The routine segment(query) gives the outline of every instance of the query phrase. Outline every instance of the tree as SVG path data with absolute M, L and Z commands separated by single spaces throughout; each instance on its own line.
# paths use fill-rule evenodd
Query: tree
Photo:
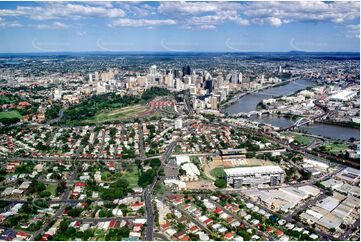
M 78 217 L 82 211 L 80 208 L 72 208 L 68 213 L 69 216 L 74 217 Z
M 227 186 L 227 181 L 224 179 L 218 178 L 217 180 L 216 178 L 215 184 L 214 182 L 215 186 L 217 186 L 219 188 L 226 188 Z
M 43 191 L 41 192 L 40 192 L 39 196 L 43 198 L 46 197 L 50 197 L 51 196 L 51 192 L 49 191 Z

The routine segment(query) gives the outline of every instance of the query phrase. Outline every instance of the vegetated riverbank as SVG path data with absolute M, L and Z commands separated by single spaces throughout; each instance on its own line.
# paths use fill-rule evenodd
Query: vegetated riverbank
M 356 129 L 360 129 L 360 125 L 359 123 L 351 122 L 343 122 L 331 120 L 323 120 L 318 122 L 319 123 L 328 124 L 336 126 L 351 128 Z

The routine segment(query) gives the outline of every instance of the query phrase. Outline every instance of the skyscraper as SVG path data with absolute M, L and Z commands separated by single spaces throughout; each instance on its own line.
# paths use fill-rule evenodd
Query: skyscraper
M 217 110 L 217 106 L 218 102 L 217 97 L 213 96 L 212 96 L 210 100 L 211 104 L 211 109 L 213 110 Z
M 205 81 L 205 84 L 204 89 L 208 90 L 208 93 L 211 93 L 213 89 L 212 84 L 213 86 L 213 83 L 211 79 L 209 79 Z
M 238 76 L 239 78 L 238 73 L 237 71 L 232 71 L 232 73 L 231 82 L 235 84 L 238 84 Z
M 239 83 L 241 84 L 243 79 L 243 76 L 241 72 L 240 71 L 238 78 Z
M 189 66 L 184 67 L 182 68 L 183 76 L 187 75 L 191 75 L 191 67 Z

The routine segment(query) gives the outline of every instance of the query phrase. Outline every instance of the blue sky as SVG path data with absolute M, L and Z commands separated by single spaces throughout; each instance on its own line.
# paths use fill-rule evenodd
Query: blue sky
M 177 52 L 190 51 L 359 51 L 360 5 L 358 1 L 348 2 L 337 2 L 302 1 L 298 2 L 49 2 L 0 2 L 0 53 L 35 52 L 68 51 L 173 51 Z

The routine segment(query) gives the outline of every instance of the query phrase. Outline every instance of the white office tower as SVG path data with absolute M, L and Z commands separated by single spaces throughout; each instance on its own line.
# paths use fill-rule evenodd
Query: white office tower
M 238 82 L 238 72 L 236 71 L 232 71 L 231 76 L 232 74 L 231 81 L 232 83 L 237 84 Z
M 106 86 L 101 84 L 99 81 L 97 84 L 96 92 L 97 94 L 101 94 L 106 92 Z
M 191 80 L 192 80 L 191 76 L 184 76 L 183 79 L 184 79 L 184 83 L 188 85 L 191 85 L 192 84 Z
M 205 75 L 205 80 L 213 79 L 212 78 L 212 77 L 209 72 L 206 72 Z
M 95 72 L 95 81 L 98 82 L 99 82 L 99 73 L 97 72 Z
M 180 91 L 183 90 L 183 82 L 180 80 L 182 79 L 176 78 L 176 91 Z
M 150 72 L 151 81 L 155 81 L 155 79 L 157 71 L 157 66 L 156 65 L 152 65 L 149 70 Z
M 191 84 L 196 84 L 197 79 L 197 75 L 192 75 L 191 78 Z
M 182 119 L 181 118 L 177 118 L 175 121 L 175 129 L 182 129 L 183 125 L 182 127 Z
M 54 91 L 54 100 L 61 100 L 62 96 L 62 89 L 60 88 L 56 88 Z
M 238 77 L 239 81 L 240 85 L 241 84 L 243 80 L 243 76 L 241 72 L 240 72 Z
M 197 93 L 197 89 L 194 85 L 191 85 L 189 86 L 190 92 L 191 95 L 196 95 Z
M 264 82 L 264 75 L 261 75 L 261 82 L 259 83 L 263 84 Z
M 196 110 L 197 110 L 198 104 L 198 98 L 197 100 L 194 96 L 193 100 L 192 104 L 193 102 L 193 109 Z
M 213 110 L 217 110 L 218 108 L 218 104 L 217 106 L 218 102 L 217 97 L 213 96 L 210 98 L 211 108 Z
M 165 76 L 165 83 L 168 89 L 169 88 L 174 88 L 174 80 L 172 74 L 167 74 L 169 75 Z
M 115 76 L 113 71 L 111 68 L 108 73 L 108 76 L 109 80 L 114 79 L 114 75 Z
M 141 76 L 136 78 L 137 85 L 141 87 L 145 87 L 146 85 L 146 77 Z
M 279 68 L 278 72 L 281 73 L 282 73 L 282 66 L 279 66 Z
M 219 75 L 220 76 L 217 76 L 216 80 L 218 81 L 219 87 L 222 87 L 224 84 L 224 80 L 223 76 Z
M 102 82 L 108 82 L 109 80 L 109 78 L 108 73 L 105 72 L 101 74 L 101 78 Z
M 89 83 L 92 83 L 93 81 L 92 75 L 93 74 L 89 73 Z

